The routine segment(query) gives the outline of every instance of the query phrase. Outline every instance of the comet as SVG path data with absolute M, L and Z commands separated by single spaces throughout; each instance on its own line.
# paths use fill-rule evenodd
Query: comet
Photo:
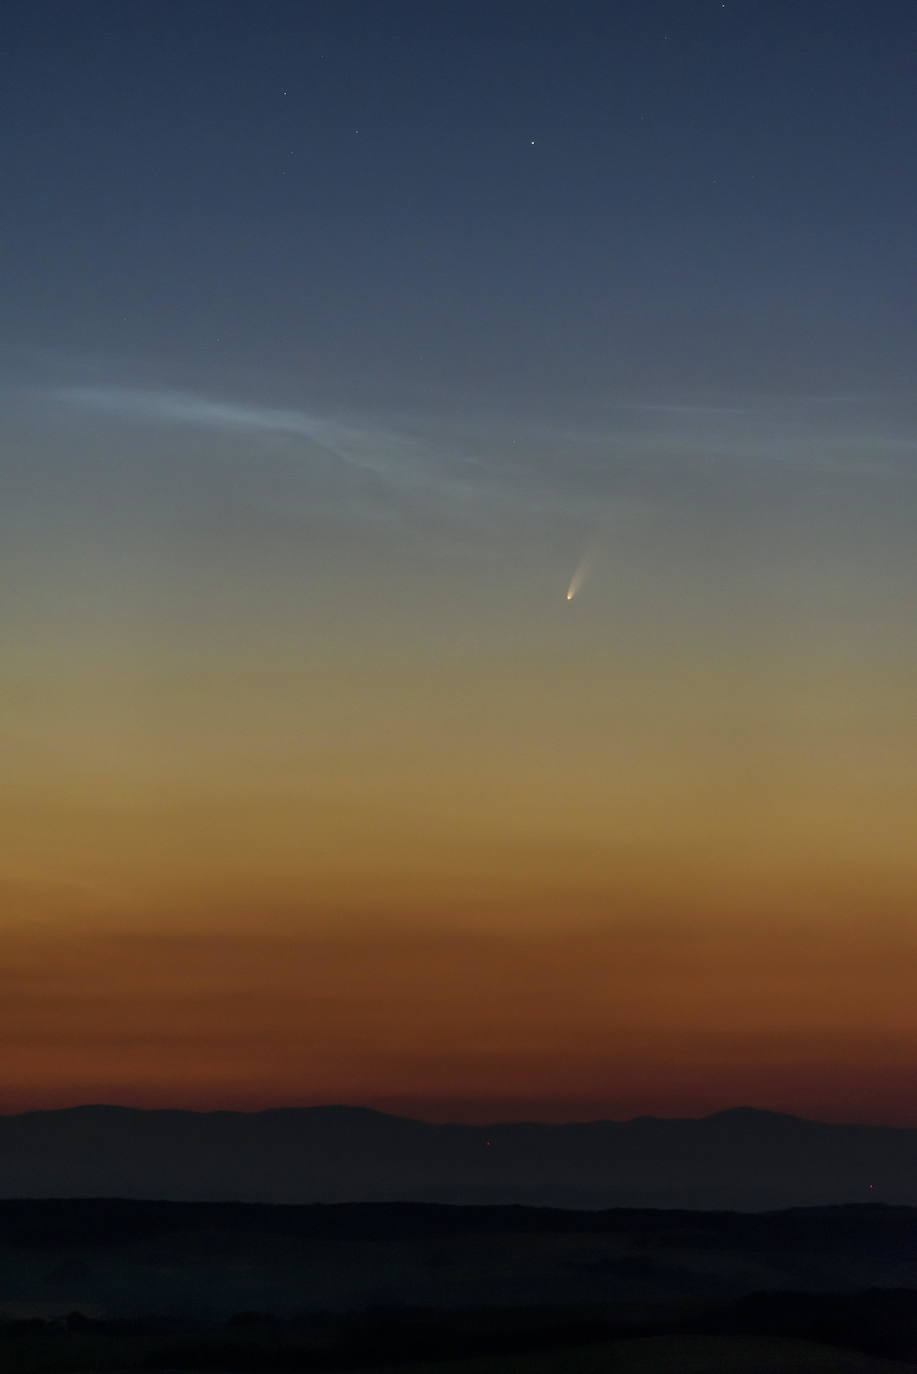
M 566 602 L 571 602 L 581 589 L 587 579 L 591 569 L 593 549 L 587 549 L 583 554 L 572 576 L 565 595 Z

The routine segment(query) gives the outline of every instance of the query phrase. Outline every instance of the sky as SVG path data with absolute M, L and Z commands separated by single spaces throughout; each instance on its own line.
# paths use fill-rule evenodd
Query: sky
M 99 1102 L 208 1109 L 351 1102 L 441 1121 L 695 1115 L 744 1104 L 826 1119 L 916 1125 L 917 647 L 916 9 L 909 0 L 224 0 L 8 0 L 0 40 L 0 637 L 0 832 L 0 1112 Z

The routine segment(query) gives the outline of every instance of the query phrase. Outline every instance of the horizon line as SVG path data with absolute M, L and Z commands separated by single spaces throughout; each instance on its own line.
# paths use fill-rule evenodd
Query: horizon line
M 0 1109 L 0 1121 L 28 1116 L 94 1111 L 109 1111 L 149 1115 L 166 1113 L 201 1116 L 240 1116 L 253 1117 L 282 1114 L 326 1112 L 330 1111 L 362 1113 L 434 1128 L 454 1128 L 482 1130 L 526 1126 L 550 1128 L 603 1125 L 630 1125 L 640 1122 L 690 1123 L 707 1121 L 726 1116 L 774 1117 L 819 1126 L 853 1127 L 864 1129 L 917 1131 L 917 1126 L 906 1126 L 893 1123 L 846 1120 L 826 1120 L 772 1108 L 742 1104 L 716 1109 L 696 1115 L 664 1115 L 644 1113 L 626 1117 L 597 1116 L 558 1120 L 544 1120 L 533 1117 L 508 1119 L 494 1118 L 479 1121 L 433 1120 L 359 1103 L 329 1102 L 244 1108 L 228 1107 L 139 1106 L 113 1102 L 91 1101 L 56 1107 L 39 1107 L 16 1110 Z

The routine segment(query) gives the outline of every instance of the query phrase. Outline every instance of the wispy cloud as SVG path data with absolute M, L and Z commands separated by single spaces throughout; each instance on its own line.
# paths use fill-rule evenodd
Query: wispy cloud
M 94 385 L 59 387 L 55 395 L 63 403 L 140 422 L 183 426 L 246 435 L 281 436 L 306 440 L 346 464 L 384 478 L 394 479 L 403 475 L 395 461 L 395 449 L 405 445 L 379 431 L 361 429 L 316 416 L 304 410 L 272 407 L 210 399 L 176 390 Z
M 281 407 L 210 397 L 179 389 L 97 381 L 53 386 L 49 393 L 59 404 L 137 424 L 197 429 L 224 436 L 273 438 L 303 444 L 303 458 L 319 453 L 365 484 L 359 506 L 372 497 L 381 508 L 409 513 L 423 507 L 426 517 L 484 530 L 510 512 L 542 518 L 550 512 L 592 517 L 596 504 L 606 509 L 640 501 L 667 505 L 712 499 L 711 483 L 743 475 L 760 482 L 786 479 L 889 480 L 912 475 L 899 463 L 911 441 L 909 434 L 893 444 L 871 432 L 875 422 L 865 415 L 852 431 L 848 418 L 819 416 L 814 422 L 805 414 L 808 398 L 762 400 L 750 405 L 716 405 L 663 397 L 649 401 L 611 403 L 618 413 L 562 425 L 540 422 L 527 415 L 491 416 L 489 425 L 469 417 L 439 417 L 432 424 L 416 417 L 394 427 L 360 416 L 329 416 L 305 407 Z
M 414 533 L 435 530 L 439 546 L 461 552 L 473 530 L 480 535 L 512 509 L 539 507 L 534 490 L 527 493 L 524 473 L 513 473 L 457 436 L 404 426 L 391 427 L 372 418 L 327 416 L 303 407 L 281 407 L 209 397 L 173 388 L 97 382 L 92 384 L 60 384 L 42 388 L 43 397 L 68 408 L 138 426 L 202 431 L 234 442 L 219 454 L 238 463 L 243 458 L 237 441 L 270 440 L 271 457 L 285 460 L 267 488 L 252 471 L 251 501 L 294 521 L 306 501 L 312 514 L 334 508 L 349 519 L 397 519 Z M 331 481 L 336 467 L 342 481 Z
M 619 402 L 614 408 L 626 411 L 634 411 L 643 413 L 697 416 L 743 416 L 757 413 L 753 407 L 703 404 L 672 403 Z

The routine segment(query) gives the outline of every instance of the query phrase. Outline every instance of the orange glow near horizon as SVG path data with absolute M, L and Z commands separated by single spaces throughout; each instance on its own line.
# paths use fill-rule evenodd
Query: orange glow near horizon
M 902 4 L 501 4 L 17 3 L 1 127 L 15 208 L 5 224 L 0 393 L 0 1114 L 89 1102 L 206 1109 L 351 1102 L 436 1120 L 690 1116 L 744 1105 L 830 1120 L 917 1125 L 917 436 L 914 185 L 903 173 L 917 87 L 901 51 L 917 11 Z
M 913 759 L 917 754 L 910 667 L 893 626 L 802 604 L 767 570 L 757 623 L 712 599 L 700 565 L 688 565 L 687 608 L 658 603 L 602 563 L 578 615 L 556 617 L 531 565 L 495 605 L 485 582 L 374 583 L 335 582 L 339 613 L 294 599 L 244 630 L 214 617 L 200 646 L 177 632 L 143 643 L 114 622 L 63 648 L 37 638 L 10 676 L 16 715 L 0 784 L 0 818 L 5 836 L 2 971 L 3 1112 L 91 1101 L 218 1109 L 344 1100 L 439 1119 L 689 1115 L 745 1103 L 831 1119 L 917 1123 L 911 1092 L 917 1021 L 910 983 L 916 953 Z

